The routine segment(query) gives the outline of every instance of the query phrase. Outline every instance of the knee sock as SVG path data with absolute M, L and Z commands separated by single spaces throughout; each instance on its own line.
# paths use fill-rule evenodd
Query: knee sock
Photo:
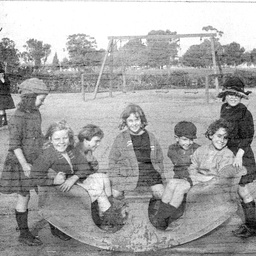
M 245 224 L 249 227 L 255 229 L 256 229 L 256 219 L 255 212 L 256 214 L 255 209 L 255 203 L 256 202 L 252 201 L 248 203 L 246 203 L 242 202 L 241 204 L 244 211 L 245 219 Z
M 6 113 L 4 114 L 3 115 L 3 119 L 2 117 L 3 121 L 3 125 L 7 125 L 7 117 Z
M 16 221 L 17 221 L 19 232 L 20 230 L 20 236 L 24 236 L 28 234 L 29 233 L 28 222 L 28 210 L 25 212 L 18 212 L 16 209 L 15 211 Z

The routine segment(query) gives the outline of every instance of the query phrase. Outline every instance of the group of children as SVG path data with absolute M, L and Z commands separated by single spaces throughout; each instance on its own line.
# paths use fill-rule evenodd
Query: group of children
M 138 190 L 145 187 L 151 190 L 152 194 L 149 216 L 153 225 L 162 230 L 166 229 L 169 223 L 180 217 L 184 212 L 187 194 L 192 186 L 212 179 L 220 174 L 222 168 L 231 164 L 238 168 L 245 167 L 248 173 L 240 179 L 238 192 L 245 215 L 245 222 L 239 229 L 234 231 L 234 235 L 241 237 L 249 237 L 256 234 L 255 204 L 247 185 L 255 179 L 256 171 L 255 159 L 250 145 L 254 134 L 253 118 L 249 110 L 241 102 L 241 98 L 248 98 L 249 92 L 244 92 L 244 84 L 238 77 L 230 77 L 223 86 L 224 90 L 218 95 L 223 101 L 220 118 L 208 126 L 205 136 L 210 140 L 209 144 L 201 146 L 194 142 L 197 137 L 197 128 L 192 122 L 182 121 L 175 125 L 174 130 L 176 143 L 169 146 L 167 154 L 173 164 L 174 177 L 166 181 L 164 173 L 163 153 L 160 145 L 154 135 L 146 129 L 148 123 L 144 112 L 139 105 L 132 104 L 128 105 L 121 115 L 121 122 L 119 126 L 121 132 L 114 141 L 109 154 L 109 167 L 106 173 L 100 172 L 98 163 L 92 152 L 98 147 L 104 135 L 103 131 L 96 125 L 88 125 L 82 128 L 78 135 L 78 142 L 75 143 L 74 133 L 65 121 L 58 122 L 51 124 L 44 137 L 41 130 L 41 119 L 39 108 L 49 92 L 45 84 L 41 80 L 34 78 L 26 80 L 20 85 L 21 93 L 21 101 L 9 123 L 10 145 L 0 182 L 0 193 L 18 193 L 18 198 L 15 211 L 18 228 L 20 232 L 19 241 L 28 245 L 42 245 L 41 240 L 30 232 L 28 225 L 28 204 L 30 197 L 30 190 L 38 186 L 57 185 L 62 192 L 68 192 L 75 183 L 87 190 L 93 205 L 97 205 L 97 215 L 94 219 L 97 225 L 102 228 L 107 224 L 111 226 L 122 225 L 125 221 L 126 215 L 123 211 L 122 199 L 127 191 Z M 52 234 L 63 240 L 68 240 L 71 238 L 50 224 Z M 114 204 L 119 201 L 118 207 Z

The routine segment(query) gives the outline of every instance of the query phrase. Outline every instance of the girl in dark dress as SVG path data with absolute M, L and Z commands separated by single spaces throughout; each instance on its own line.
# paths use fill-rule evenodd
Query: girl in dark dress
M 171 204 L 172 196 L 172 184 L 166 181 L 164 173 L 163 156 L 162 150 L 156 138 L 152 133 L 145 129 L 147 122 L 146 116 L 140 106 L 134 104 L 130 104 L 125 109 L 121 115 L 121 120 L 120 129 L 123 130 L 116 138 L 112 146 L 109 157 L 109 177 L 111 181 L 112 189 L 112 193 L 114 197 L 119 197 L 124 193 L 128 191 L 149 189 L 152 193 L 153 196 L 150 204 L 155 204 L 155 202 L 159 202 L 158 207 L 149 206 L 149 209 L 158 209 L 154 213 L 150 214 L 149 217 L 153 225 L 161 229 L 166 229 L 169 221 L 177 216 L 178 210 L 176 207 Z
M 250 193 L 247 184 L 252 182 L 256 177 L 256 167 L 254 155 L 251 146 L 254 134 L 254 124 L 252 114 L 241 101 L 243 99 L 248 99 L 248 95 L 252 92 L 244 92 L 244 83 L 239 77 L 232 77 L 227 79 L 223 86 L 223 91 L 218 96 L 224 103 L 221 108 L 220 117 L 223 118 L 229 122 L 231 130 L 227 146 L 233 152 L 235 156 L 233 164 L 236 167 L 240 167 L 244 166 L 247 170 L 247 174 L 240 178 L 238 193 L 241 199 L 241 202 L 245 217 L 245 223 L 232 233 L 236 236 L 245 238 L 256 235 L 256 227 L 255 204 L 254 199 Z
M 7 125 L 7 118 L 5 110 L 8 109 L 14 109 L 15 107 L 13 100 L 10 93 L 10 82 L 5 74 L 5 72 L 1 67 L 0 69 L 0 127 Z
M 19 240 L 21 243 L 33 246 L 43 244 L 38 238 L 33 236 L 29 230 L 28 225 L 28 205 L 30 197 L 31 182 L 30 177 L 31 166 L 40 154 L 43 143 L 43 137 L 41 129 L 41 115 L 39 111 L 39 108 L 43 103 L 49 91 L 44 82 L 36 78 L 26 79 L 20 86 L 21 92 L 21 100 L 15 112 L 11 118 L 9 124 L 9 148 L 7 156 L 5 160 L 2 176 L 0 182 L 0 192 L 8 194 L 17 193 L 18 197 L 15 211 L 16 219 L 20 233 Z

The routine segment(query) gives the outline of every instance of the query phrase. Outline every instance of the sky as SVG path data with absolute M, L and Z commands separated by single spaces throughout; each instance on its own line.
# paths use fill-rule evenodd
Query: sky
M 0 1 L 0 35 L 0 39 L 7 37 L 15 42 L 16 46 L 20 51 L 24 51 L 23 45 L 31 38 L 39 40 L 51 45 L 52 54 L 49 57 L 50 64 L 56 51 L 60 60 L 67 56 L 66 45 L 68 36 L 77 33 L 83 33 L 91 36 L 95 38 L 99 48 L 107 49 L 108 36 L 141 35 L 146 35 L 152 30 L 166 30 L 175 31 L 179 34 L 206 33 L 201 28 L 210 25 L 224 33 L 220 40 L 221 45 L 236 42 L 249 51 L 256 47 L 256 2 L 252 1 L 237 0 L 231 1 L 181 1 L 128 1 L 124 2 L 110 1 Z M 180 40 L 181 49 L 180 52 L 183 53 L 192 45 L 201 43 L 200 38 L 190 38 Z

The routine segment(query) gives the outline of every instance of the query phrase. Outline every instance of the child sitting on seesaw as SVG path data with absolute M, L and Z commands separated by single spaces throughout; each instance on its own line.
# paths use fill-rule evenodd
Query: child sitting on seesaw
M 81 153 L 80 149 L 74 147 L 74 134 L 72 130 L 65 121 L 62 121 L 51 124 L 47 131 L 45 136 L 48 140 L 41 155 L 37 159 L 33 165 L 31 172 L 31 177 L 36 185 L 42 186 L 53 185 L 59 185 L 59 189 L 63 192 L 66 192 L 70 190 L 74 184 L 80 185 L 87 190 L 93 203 L 96 199 L 99 205 L 99 209 L 102 219 L 109 218 L 112 206 L 108 199 L 112 190 L 108 187 L 110 183 L 109 183 L 107 175 L 95 173 L 95 170 L 86 159 L 85 155 Z M 50 224 L 52 234 L 63 240 L 68 240 L 70 238 Z M 49 177 L 48 172 L 50 168 L 56 173 L 55 177 Z
M 114 199 L 112 195 L 112 191 L 110 181 L 106 173 L 99 172 L 99 164 L 93 153 L 97 148 L 100 144 L 104 136 L 103 131 L 97 126 L 93 124 L 88 124 L 82 128 L 79 132 L 78 137 L 79 142 L 76 144 L 75 148 L 79 150 L 85 157 L 90 167 L 95 173 L 91 175 L 82 183 L 78 182 L 77 184 L 83 187 L 88 190 L 89 187 L 91 196 L 98 200 L 92 200 L 92 217 L 96 224 L 105 229 L 113 228 L 113 232 L 118 226 L 123 224 L 123 218 L 121 215 L 121 210 L 123 206 L 123 202 Z M 98 196 L 98 190 L 93 190 L 99 186 L 98 180 L 104 181 L 99 185 L 102 185 L 104 189 L 105 193 L 101 194 L 101 197 Z M 103 212 L 105 201 L 105 196 L 107 196 L 109 201 L 111 205 L 107 211 Z M 100 205 L 103 204 L 103 206 Z

